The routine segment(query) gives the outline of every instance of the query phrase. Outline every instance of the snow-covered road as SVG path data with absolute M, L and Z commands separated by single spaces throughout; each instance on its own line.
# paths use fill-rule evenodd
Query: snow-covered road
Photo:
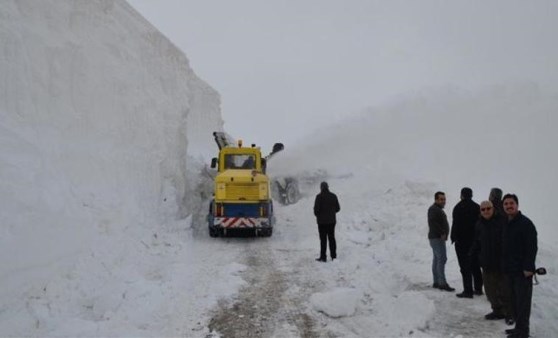
M 319 246 L 317 230 L 312 212 L 313 197 L 305 198 L 295 205 L 275 207 L 278 221 L 272 238 L 197 238 L 220 251 L 224 247 L 236 256 L 233 260 L 241 266 L 237 275 L 245 281 L 236 295 L 219 302 L 209 313 L 208 329 L 214 336 L 235 337 L 342 337 L 432 336 L 437 337 L 458 336 L 471 337 L 502 336 L 506 326 L 502 321 L 494 322 L 484 320 L 483 316 L 491 310 L 485 296 L 465 300 L 456 298 L 455 294 L 432 289 L 430 271 L 431 252 L 426 239 L 425 209 L 430 205 L 432 186 L 408 182 L 387 191 L 372 191 L 358 198 L 352 190 L 354 183 L 341 180 L 331 182 L 333 189 L 337 187 L 342 206 L 337 231 L 339 259 L 325 263 L 316 262 Z M 448 279 L 459 289 L 460 278 L 453 248 L 448 245 Z M 220 264 L 221 258 L 215 257 L 216 264 Z M 199 337 L 209 334 L 205 329 Z
M 99 228 L 93 246 L 77 256 L 64 258 L 74 262 L 70 267 L 48 266 L 60 273 L 47 279 L 38 279 L 19 297 L 13 297 L 0 313 L 3 334 L 23 336 L 90 336 L 257 337 L 383 337 L 402 336 L 437 337 L 459 336 L 468 337 L 503 336 L 504 322 L 488 322 L 482 317 L 491 310 L 485 296 L 459 300 L 454 294 L 431 289 L 431 251 L 426 238 L 426 210 L 431 202 L 435 186 L 427 183 L 403 182 L 387 188 L 368 189 L 359 175 L 339 179 L 328 180 L 333 191 L 339 196 L 341 205 L 337 228 L 338 260 L 323 263 L 315 262 L 320 245 L 313 212 L 313 190 L 296 204 L 288 206 L 275 205 L 277 223 L 272 237 L 210 238 L 203 217 L 206 208 L 201 205 L 199 216 L 150 227 L 147 223 L 114 234 L 110 227 Z M 534 289 L 532 327 L 534 336 L 551 336 L 556 333 L 554 305 L 556 297 L 555 276 L 541 277 L 541 284 Z M 449 282 L 460 291 L 460 277 L 453 247 L 448 245 L 447 275 Z M 542 239 L 539 262 L 549 263 L 554 256 L 553 249 Z M 546 264 L 551 272 L 557 267 Z

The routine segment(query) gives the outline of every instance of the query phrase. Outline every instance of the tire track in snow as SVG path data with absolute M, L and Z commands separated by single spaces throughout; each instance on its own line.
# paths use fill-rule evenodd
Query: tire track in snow
M 277 260 L 289 259 L 290 253 L 274 251 L 269 248 L 271 242 L 262 240 L 261 242 L 254 242 L 249 244 L 245 263 L 250 269 L 243 274 L 248 286 L 243 287 L 234 301 L 230 302 L 222 301 L 214 313 L 208 325 L 210 332 L 216 332 L 223 337 L 247 337 L 251 338 L 268 337 L 305 337 L 309 338 L 318 337 L 314 330 L 314 323 L 312 317 L 303 311 L 302 300 L 297 292 L 289 292 L 294 289 L 299 290 L 298 286 L 293 286 L 293 280 L 277 267 Z

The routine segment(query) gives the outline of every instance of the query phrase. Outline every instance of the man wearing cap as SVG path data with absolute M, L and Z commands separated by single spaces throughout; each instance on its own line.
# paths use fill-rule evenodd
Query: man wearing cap
M 455 243 L 455 247 L 463 283 L 463 292 L 455 295 L 460 298 L 473 298 L 473 294 L 482 295 L 482 285 L 483 287 L 482 275 L 477 257 L 472 257 L 469 255 L 475 236 L 475 226 L 480 214 L 480 208 L 478 204 L 472 200 L 473 193 L 471 188 L 465 187 L 461 189 L 461 200 L 454 208 L 452 214 L 453 218 L 450 238 L 452 243 Z
M 327 245 L 328 240 L 331 258 L 333 260 L 337 258 L 336 247 L 335 233 L 336 217 L 336 213 L 340 211 L 340 207 L 337 196 L 333 193 L 329 191 L 329 187 L 327 182 L 321 182 L 320 187 L 321 192 L 316 197 L 314 207 L 314 214 L 317 219 L 320 241 L 320 256 L 315 260 L 326 263 L 327 259 L 326 253 Z

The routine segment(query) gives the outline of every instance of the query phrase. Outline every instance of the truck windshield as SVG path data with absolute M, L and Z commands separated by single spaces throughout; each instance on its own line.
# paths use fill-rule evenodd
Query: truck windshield
M 225 154 L 225 169 L 256 169 L 255 160 L 255 155 L 241 154 Z

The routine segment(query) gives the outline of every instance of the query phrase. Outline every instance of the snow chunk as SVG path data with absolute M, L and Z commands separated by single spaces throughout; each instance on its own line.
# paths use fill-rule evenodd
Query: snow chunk
M 310 298 L 310 301 L 316 311 L 322 312 L 328 316 L 333 318 L 346 317 L 354 315 L 356 311 L 358 302 L 362 299 L 362 292 L 351 288 L 337 288 L 330 292 L 318 293 L 313 294 Z
M 393 298 L 393 302 L 388 306 L 387 310 L 389 314 L 388 323 L 396 325 L 400 334 L 406 334 L 410 331 L 419 328 L 424 327 L 426 323 L 434 316 L 435 310 L 435 306 L 433 301 L 429 299 L 423 294 L 417 291 L 407 291 L 400 294 L 397 298 Z

